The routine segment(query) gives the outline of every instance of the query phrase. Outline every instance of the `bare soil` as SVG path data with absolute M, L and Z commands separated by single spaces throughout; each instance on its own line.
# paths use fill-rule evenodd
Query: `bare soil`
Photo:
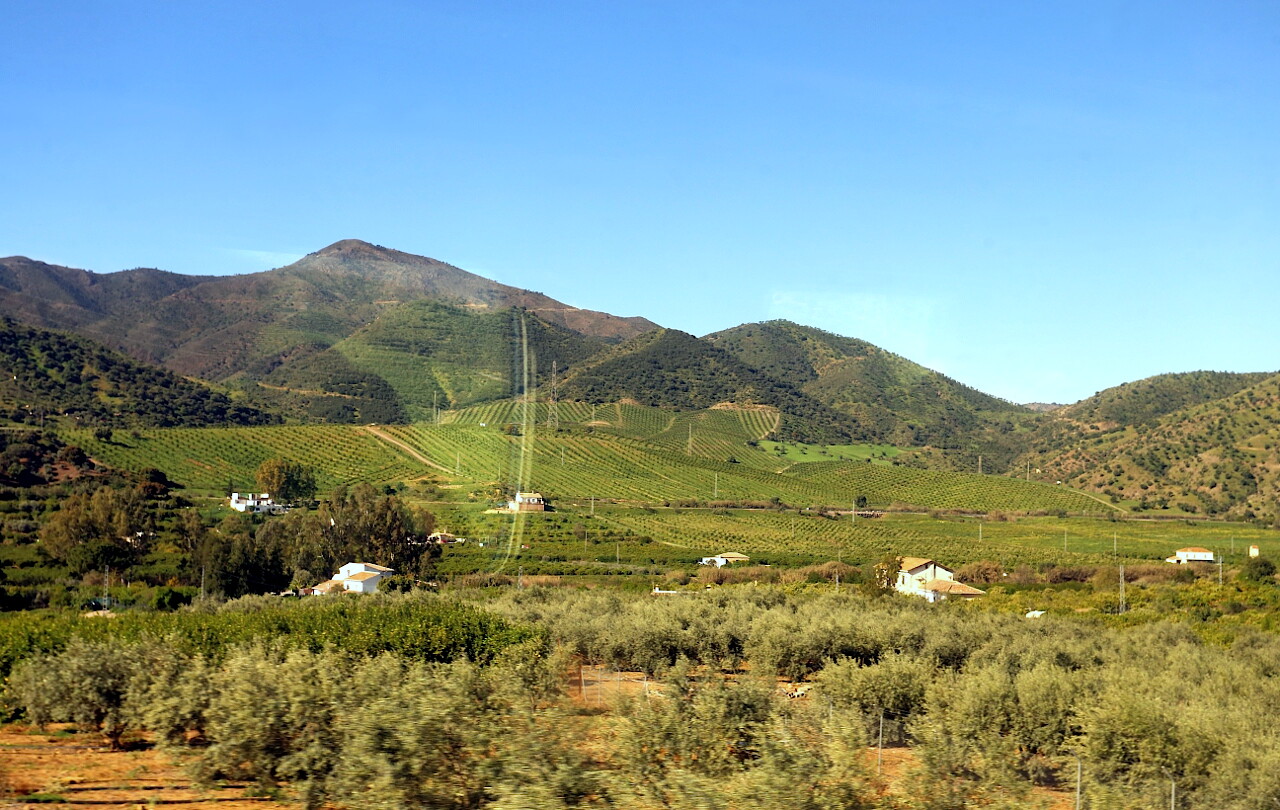
M 244 783 L 226 783 L 204 790 L 196 787 L 174 758 L 141 742 L 130 750 L 111 751 L 97 734 L 76 734 L 69 726 L 52 727 L 44 731 L 20 725 L 0 726 L 0 808 L 43 807 L 54 801 L 60 806 L 129 810 L 146 807 L 215 808 L 222 810 L 283 810 L 292 806 L 253 795 Z

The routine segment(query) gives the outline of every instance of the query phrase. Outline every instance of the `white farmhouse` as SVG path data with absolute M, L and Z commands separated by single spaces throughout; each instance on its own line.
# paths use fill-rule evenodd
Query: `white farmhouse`
M 283 507 L 273 501 L 269 493 L 253 494 L 254 493 L 242 494 L 234 491 L 230 497 L 230 507 L 234 510 L 249 513 L 264 513 L 277 514 L 284 511 Z
M 379 565 L 361 562 L 352 562 L 342 566 L 333 578 L 312 588 L 312 594 L 326 594 L 341 591 L 356 593 L 375 593 L 380 579 L 395 573 L 393 569 Z
M 1166 562 L 1178 564 L 1184 564 L 1192 562 L 1204 562 L 1213 563 L 1215 560 L 1213 551 L 1200 547 L 1187 547 L 1177 550 L 1172 557 L 1166 558 Z
M 954 580 L 953 570 L 930 559 L 910 557 L 903 557 L 895 587 L 900 593 L 922 597 L 932 603 L 952 597 L 971 598 L 985 594 L 985 592 Z
M 749 561 L 749 557 L 740 553 L 730 552 L 726 552 L 713 556 L 700 559 L 700 565 L 713 565 L 718 568 L 723 567 L 730 564 Z
M 513 500 L 508 501 L 507 505 L 507 509 L 514 512 L 543 511 L 547 511 L 547 504 L 545 499 L 540 493 L 534 492 L 517 492 Z

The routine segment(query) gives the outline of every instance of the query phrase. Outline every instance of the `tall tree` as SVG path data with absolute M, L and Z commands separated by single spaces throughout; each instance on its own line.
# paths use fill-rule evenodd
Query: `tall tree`
M 309 468 L 299 463 L 276 457 L 263 462 L 256 471 L 256 480 L 260 491 L 271 494 L 276 500 L 286 503 L 313 497 L 317 488 L 314 472 Z

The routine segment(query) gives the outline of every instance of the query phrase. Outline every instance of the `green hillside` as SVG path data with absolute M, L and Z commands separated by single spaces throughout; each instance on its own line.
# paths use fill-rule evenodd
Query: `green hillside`
M 24 326 L 4 317 L 0 324 L 0 407 L 8 418 L 19 421 L 42 420 L 44 416 L 57 416 L 79 424 L 115 426 L 241 425 L 268 424 L 277 420 L 273 416 L 232 401 L 225 395 L 157 368 L 146 366 L 84 338 Z
M 584 364 L 567 377 L 561 389 L 565 397 L 598 403 L 632 400 L 644 405 L 669 407 L 679 410 L 702 410 L 721 404 L 772 406 L 784 415 L 775 433 L 780 438 L 808 441 L 834 441 L 857 438 L 853 421 L 784 382 L 747 365 L 709 343 L 677 330 L 659 329 L 635 338 Z
M 637 406 L 558 406 L 555 416 L 545 403 L 524 417 L 522 405 L 489 406 L 448 414 L 448 423 L 380 426 L 298 426 L 245 429 L 143 430 L 127 438 L 103 443 L 86 430 L 70 436 L 95 458 L 122 469 L 161 468 L 173 480 L 193 489 L 220 491 L 231 481 L 250 482 L 259 463 L 277 455 L 316 468 L 322 487 L 366 481 L 379 484 L 413 483 L 424 479 L 443 486 L 438 497 L 466 500 L 500 498 L 517 488 L 539 490 L 557 502 L 585 504 L 594 499 L 636 504 L 732 502 L 844 508 L 862 495 L 871 507 L 911 506 L 923 509 L 1095 513 L 1108 511 L 1110 506 L 1077 491 L 1000 477 L 938 472 L 862 462 L 795 463 L 749 444 L 771 425 L 756 412 L 709 411 L 678 415 Z M 647 435 L 622 435 L 625 424 L 648 427 Z
M 354 240 L 342 240 L 283 268 L 255 274 L 212 277 L 187 277 L 150 269 L 102 274 L 45 264 L 21 257 L 0 259 L 0 316 L 8 315 L 40 327 L 72 330 L 147 362 L 160 364 L 177 373 L 216 381 L 257 380 L 273 374 L 288 374 L 290 366 L 312 362 L 297 373 L 304 379 L 337 374 L 344 384 L 376 385 L 365 368 L 340 368 L 333 360 L 309 361 L 401 305 L 424 300 L 452 304 L 476 311 L 523 309 L 567 331 L 614 343 L 655 328 L 650 321 L 576 308 L 542 294 L 494 282 L 445 263 Z M 284 405 L 312 404 L 305 399 L 283 397 Z
M 1003 470 L 1020 450 L 1019 437 L 1036 418 L 1024 408 L 983 393 L 866 342 L 781 320 L 744 325 L 710 335 L 704 339 L 771 377 L 792 381 L 806 394 L 856 421 L 860 440 L 907 446 L 929 446 L 946 451 L 945 462 L 958 469 L 977 469 L 977 454 L 985 455 L 987 470 Z
M 1185 373 L 1165 374 L 1113 387 L 1058 411 L 1057 416 L 1100 430 L 1154 423 L 1161 417 L 1186 408 L 1231 396 L 1241 390 L 1257 384 L 1270 377 L 1273 373 L 1239 373 L 1196 371 Z
M 1125 426 L 1079 432 L 1061 420 L 1049 426 L 1058 432 L 1042 434 L 1026 462 L 1043 469 L 1043 475 L 1134 502 L 1138 508 L 1276 521 L 1280 514 L 1276 499 L 1280 488 L 1280 376 L 1271 376 L 1234 393 Z M 1150 408 L 1129 407 L 1125 413 L 1151 412 Z M 1118 397 L 1102 397 L 1102 401 L 1123 401 Z M 1234 386 L 1236 381 L 1226 380 L 1223 385 Z
M 434 418 L 436 411 L 513 396 L 523 383 L 523 357 L 529 356 L 531 386 L 550 382 L 553 372 L 561 373 L 606 348 L 605 341 L 584 336 L 519 309 L 476 310 L 423 299 L 387 309 L 373 322 L 327 348 L 275 369 L 262 380 L 257 394 L 275 401 L 278 407 L 285 407 L 285 397 L 305 397 L 307 415 L 327 422 L 394 423 Z

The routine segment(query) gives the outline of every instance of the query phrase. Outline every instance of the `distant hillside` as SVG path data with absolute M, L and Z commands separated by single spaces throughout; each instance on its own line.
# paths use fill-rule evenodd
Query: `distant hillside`
M 631 399 L 643 405 L 668 407 L 681 410 L 706 409 L 721 403 L 774 406 L 782 412 L 782 421 L 775 433 L 781 438 L 820 442 L 867 438 L 858 434 L 854 421 L 833 410 L 794 387 L 744 363 L 709 342 L 676 330 L 660 329 L 629 341 L 572 371 L 560 388 L 564 397 L 600 403 Z
M 281 269 L 256 274 L 221 277 L 189 277 L 153 270 L 136 270 L 104 275 L 44 264 L 20 257 L 0 259 L 0 313 L 40 327 L 73 330 L 145 361 L 159 363 L 180 374 L 221 381 L 234 377 L 256 379 L 319 352 L 348 337 L 390 309 L 427 298 L 480 311 L 521 306 L 546 321 L 591 337 L 613 342 L 640 334 L 656 326 L 643 318 L 624 318 L 569 306 L 544 295 L 493 282 L 444 263 L 352 240 L 343 240 Z
M 931 446 L 951 451 L 956 464 L 976 468 L 978 454 L 986 455 L 986 470 L 1001 470 L 1021 449 L 1013 432 L 1032 417 L 1027 409 L 983 393 L 869 343 L 783 320 L 744 325 L 709 335 L 705 339 L 745 363 L 773 377 L 793 383 L 807 395 L 856 420 L 860 434 L 870 440 L 905 446 Z
M 1266 379 L 1274 373 L 1239 373 L 1196 371 L 1161 375 L 1107 389 L 1075 404 L 1061 409 L 1059 415 L 1082 424 L 1096 425 L 1095 429 L 1107 429 L 1153 423 L 1161 417 L 1188 407 L 1224 398 Z
M 308 414 L 332 422 L 395 422 L 432 419 L 436 411 L 517 395 L 522 381 L 521 361 L 526 343 L 531 357 L 531 385 L 549 381 L 554 368 L 561 374 L 610 345 L 603 340 L 586 336 L 517 308 L 491 309 L 467 308 L 421 299 L 386 310 L 375 321 L 330 346 L 314 346 L 315 352 L 282 364 L 261 379 L 266 390 L 257 394 L 280 407 L 290 398 L 301 399 Z
M 1182 375 L 1169 375 L 1109 390 L 1064 411 L 1074 418 L 1061 417 L 1044 424 L 1025 463 L 1042 469 L 1042 475 L 1124 499 L 1138 501 L 1140 508 L 1180 507 L 1191 513 L 1275 520 L 1280 516 L 1276 493 L 1280 492 L 1280 375 L 1241 375 L 1200 372 Z M 1083 425 L 1078 419 L 1102 414 L 1123 417 L 1125 424 L 1103 419 Z M 1199 401 L 1176 410 L 1159 413 L 1179 398 Z M 1213 397 L 1216 392 L 1235 389 L 1229 395 Z M 1244 388 L 1239 382 L 1262 378 Z
M 149 367 L 87 340 L 70 335 L 23 326 L 10 319 L 0 319 L 0 365 L 6 372 L 0 376 L 0 401 L 11 420 L 32 422 L 42 415 L 67 416 L 80 423 L 113 426 L 158 426 L 252 425 L 269 424 L 279 420 L 256 409 L 232 402 L 228 397 L 160 369 Z

